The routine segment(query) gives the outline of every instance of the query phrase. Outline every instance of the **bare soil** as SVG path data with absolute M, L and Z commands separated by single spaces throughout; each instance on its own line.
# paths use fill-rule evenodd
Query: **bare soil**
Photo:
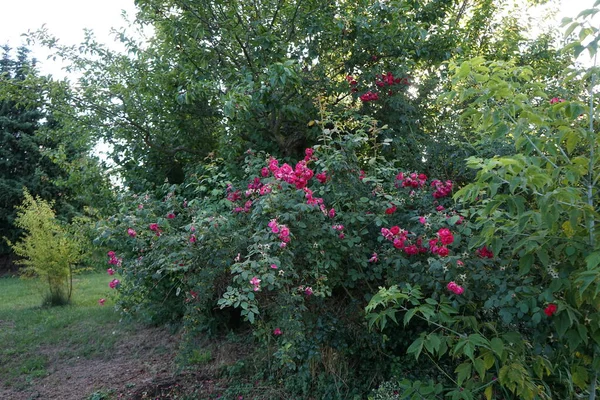
M 23 390 L 6 387 L 0 382 L 0 399 L 5 400 L 53 399 L 61 400 L 148 399 L 205 399 L 218 398 L 224 383 L 215 378 L 218 368 L 232 362 L 236 350 L 229 344 L 214 347 L 211 352 L 211 359 L 194 370 L 178 370 L 175 362 L 179 338 L 162 328 L 141 328 L 135 331 L 124 334 L 113 354 L 103 356 L 101 359 L 89 359 L 78 357 L 74 359 L 61 358 L 60 349 L 45 349 L 41 351 L 50 359 L 47 376 L 35 379 Z

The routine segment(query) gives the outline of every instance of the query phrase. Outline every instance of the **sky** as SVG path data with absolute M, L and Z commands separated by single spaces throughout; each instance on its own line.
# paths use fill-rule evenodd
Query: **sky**
M 63 44 L 70 45 L 80 43 L 84 38 L 83 29 L 88 28 L 93 30 L 99 42 L 104 43 L 116 50 L 120 50 L 119 45 L 110 34 L 111 28 L 119 28 L 128 25 L 123 19 L 121 14 L 124 9 L 132 21 L 135 15 L 134 0 L 0 0 L 2 4 L 0 16 L 0 45 L 7 43 L 13 48 L 25 43 L 20 35 L 30 30 L 34 31 L 45 25 L 50 33 L 59 38 Z M 575 17 L 581 10 L 592 7 L 596 0 L 552 0 L 553 4 L 560 3 L 560 10 L 557 22 L 564 17 Z M 64 77 L 65 73 L 61 71 L 62 65 L 56 62 L 46 59 L 49 51 L 36 47 L 32 47 L 33 56 L 38 59 L 40 71 L 44 74 L 51 74 L 58 79 Z
M 119 45 L 110 34 L 111 28 L 120 28 L 128 25 L 121 15 L 123 9 L 127 12 L 129 19 L 133 20 L 135 15 L 134 0 L 0 0 L 0 45 L 8 43 L 13 49 L 25 43 L 21 35 L 29 30 L 34 31 L 45 25 L 49 32 L 58 38 L 62 44 L 69 45 L 80 43 L 84 37 L 84 29 L 92 29 L 98 41 L 106 44 L 116 50 L 120 50 Z M 61 70 L 62 66 L 55 62 L 46 59 L 50 52 L 37 47 L 32 47 L 32 56 L 38 60 L 38 65 L 43 74 L 51 74 L 56 77 L 60 78 L 65 76 Z

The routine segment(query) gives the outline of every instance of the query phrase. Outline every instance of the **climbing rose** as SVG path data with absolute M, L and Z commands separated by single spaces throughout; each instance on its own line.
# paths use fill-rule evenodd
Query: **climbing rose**
M 477 250 L 476 253 L 480 258 L 493 258 L 494 256 L 493 252 L 490 250 L 485 246 L 481 247 L 483 248 Z
M 102 298 L 98 300 L 99 305 L 104 305 L 105 301 L 105 300 L 106 299 Z
M 392 204 L 391 207 L 390 207 L 385 210 L 385 214 L 390 215 L 394 213 L 397 209 L 397 207 L 396 206 Z
M 557 312 L 557 305 L 555 304 L 550 304 L 544 309 L 544 313 L 549 317 L 550 317 Z
M 326 172 L 323 172 L 316 174 L 316 178 L 321 184 L 325 184 L 327 180 L 327 176 Z
M 109 287 L 112 289 L 116 288 L 120 283 L 121 282 L 117 279 L 112 280 L 109 284 Z
M 159 227 L 157 223 L 152 223 L 149 225 L 149 229 L 152 231 L 159 231 Z
M 464 288 L 456 284 L 456 283 L 452 281 L 448 283 L 447 288 L 455 294 L 460 295 L 464 292 Z
M 275 264 L 271 264 L 270 268 L 271 267 L 273 269 L 278 269 L 278 266 Z
M 135 230 L 131 228 L 128 228 L 127 233 L 130 237 L 136 237 L 136 233 L 137 234 Z
M 448 228 L 442 228 L 438 230 L 438 236 L 443 245 L 447 245 L 452 244 L 454 240 L 453 234 L 451 232 Z
M 365 102 L 374 101 L 379 99 L 378 95 L 376 92 L 374 93 L 370 91 L 367 92 L 359 97 L 361 101 Z
M 273 333 L 275 336 L 279 336 L 283 334 L 283 333 L 280 328 L 275 328 L 273 332 Z
M 190 243 L 195 243 L 197 239 L 196 238 L 195 234 L 192 234 L 189 240 Z
M 175 214 L 173 213 L 169 213 L 168 215 L 167 213 L 167 218 L 169 219 L 173 219 L 175 218 Z
M 419 254 L 419 250 L 417 246 L 413 244 L 414 245 L 407 246 L 403 248 L 403 251 L 408 255 L 415 255 Z
M 255 277 L 254 277 L 250 280 L 250 284 L 253 285 L 254 288 L 252 289 L 255 291 L 259 291 L 260 289 L 260 284 L 261 280 L 259 278 Z
M 449 251 L 447 247 L 443 246 L 442 246 L 437 249 L 437 254 L 441 257 L 445 257 L 449 255 Z
M 113 268 L 108 268 L 107 271 L 108 275 L 112 275 L 110 276 L 114 275 L 115 271 Z

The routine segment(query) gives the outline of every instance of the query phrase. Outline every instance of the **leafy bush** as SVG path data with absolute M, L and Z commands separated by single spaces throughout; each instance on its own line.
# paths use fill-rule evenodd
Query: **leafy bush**
M 67 229 L 58 222 L 52 209 L 52 204 L 38 197 L 31 196 L 28 191 L 24 188 L 24 201 L 18 208 L 15 226 L 26 232 L 19 242 L 13 243 L 7 239 L 8 244 L 18 256 L 24 257 L 17 262 L 25 266 L 24 275 L 37 277 L 43 282 L 47 282 L 49 291 L 43 303 L 54 305 L 67 304 L 71 297 L 73 266 L 79 261 L 81 245 L 79 241 L 69 235 Z
M 293 167 L 269 156 L 248 151 L 244 168 L 245 182 L 231 182 L 218 160 L 198 172 L 186 186 L 170 186 L 166 195 L 156 202 L 150 196 L 126 198 L 120 215 L 111 218 L 104 224 L 98 242 L 113 246 L 115 254 L 109 261 L 124 278 L 118 288 L 121 295 L 121 307 L 124 311 L 141 312 L 155 322 L 176 321 L 182 316 L 186 332 L 214 331 L 226 321 L 230 328 L 240 324 L 240 318 L 251 323 L 257 341 L 270 349 L 265 359 L 267 375 L 294 374 L 296 392 L 307 393 L 318 385 L 322 393 L 335 393 L 340 396 L 360 395 L 371 383 L 349 386 L 348 382 L 362 372 L 377 380 L 387 374 L 388 366 L 379 364 L 377 354 L 382 348 L 378 335 L 365 329 L 363 311 L 366 302 L 379 286 L 410 279 L 439 288 L 447 284 L 444 269 L 455 266 L 458 259 L 459 227 L 464 218 L 449 207 L 452 182 L 432 180 L 416 172 L 399 172 L 395 166 L 377 155 L 379 143 L 371 153 L 363 151 L 384 129 L 368 118 L 324 121 L 321 142 Z M 422 272 L 426 270 L 435 271 L 436 281 Z M 324 372 L 325 380 L 315 378 Z

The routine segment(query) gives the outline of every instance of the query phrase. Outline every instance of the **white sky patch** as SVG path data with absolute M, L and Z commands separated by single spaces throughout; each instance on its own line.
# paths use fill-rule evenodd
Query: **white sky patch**
M 121 14 L 124 9 L 130 20 L 134 19 L 136 11 L 133 0 L 104 0 L 100 1 L 80 0 L 21 0 L 2 2 L 2 10 L 0 14 L 0 45 L 7 44 L 13 48 L 26 44 L 21 34 L 40 29 L 44 24 L 50 34 L 58 38 L 63 45 L 73 45 L 82 42 L 84 38 L 84 28 L 93 30 L 98 42 L 104 43 L 114 50 L 122 50 L 122 46 L 110 34 L 111 28 L 120 28 L 127 25 Z M 45 75 L 50 74 L 57 78 L 63 78 L 67 75 L 62 69 L 63 65 L 46 57 L 51 53 L 47 50 L 36 46 L 29 49 L 33 51 L 31 56 L 37 58 L 39 71 Z

